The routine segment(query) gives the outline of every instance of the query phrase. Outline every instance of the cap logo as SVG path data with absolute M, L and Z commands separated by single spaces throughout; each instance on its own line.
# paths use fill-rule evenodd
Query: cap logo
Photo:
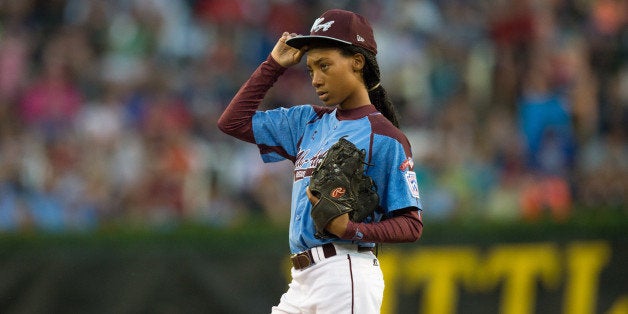
M 321 30 L 322 28 L 322 31 L 327 31 L 331 26 L 334 22 L 335 21 L 330 21 L 326 23 L 321 24 L 324 20 L 325 19 L 321 17 L 321 18 L 316 19 L 312 27 L 310 32 L 317 32 Z
M 356 40 L 359 42 L 363 42 L 366 40 L 358 34 L 357 36 L 356 34 Z

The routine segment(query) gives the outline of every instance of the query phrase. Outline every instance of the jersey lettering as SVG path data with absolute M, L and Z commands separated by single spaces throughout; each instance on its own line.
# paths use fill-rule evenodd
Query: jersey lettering
M 309 158 L 306 157 L 310 150 L 303 151 L 299 151 L 295 162 L 294 173 L 294 182 L 310 176 L 314 170 L 322 161 L 327 152 L 326 151 L 322 153 L 320 151 L 315 154 Z
M 308 154 L 309 150 L 304 150 L 306 151 L 301 150 L 297 155 L 297 157 L 295 161 L 295 169 L 297 169 L 302 168 L 305 163 L 309 161 L 304 157 Z

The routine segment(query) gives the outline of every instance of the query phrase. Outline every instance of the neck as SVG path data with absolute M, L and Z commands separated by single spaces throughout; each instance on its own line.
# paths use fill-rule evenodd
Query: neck
M 368 92 L 365 88 L 361 88 L 356 91 L 356 93 L 348 97 L 341 103 L 337 106 L 341 109 L 352 109 L 360 107 L 371 104 Z

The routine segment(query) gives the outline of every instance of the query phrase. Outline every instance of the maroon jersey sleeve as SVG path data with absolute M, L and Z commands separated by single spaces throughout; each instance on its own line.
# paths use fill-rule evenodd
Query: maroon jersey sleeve
M 347 240 L 359 240 L 363 242 L 388 243 L 392 243 L 413 242 L 418 240 L 421 236 L 423 227 L 422 218 L 419 211 L 415 210 L 404 210 L 403 213 L 375 223 L 358 223 L 350 221 L 347 226 L 346 232 L 341 238 Z
M 266 93 L 283 73 L 287 70 L 279 64 L 269 55 L 267 59 L 258 67 L 247 81 L 243 85 L 231 101 L 219 119 L 218 124 L 219 129 L 225 133 L 247 142 L 254 143 L 254 136 L 252 128 L 252 118 L 256 111 L 259 105 L 263 100 Z

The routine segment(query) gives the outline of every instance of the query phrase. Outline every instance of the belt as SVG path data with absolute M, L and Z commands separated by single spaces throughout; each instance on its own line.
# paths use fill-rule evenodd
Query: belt
M 326 243 L 321 246 L 315 247 L 299 253 L 294 254 L 290 257 L 293 267 L 297 270 L 301 270 L 309 267 L 313 265 L 318 261 L 328 258 L 332 257 L 338 254 L 335 245 L 331 243 Z M 356 251 L 359 252 L 373 252 L 375 248 L 369 247 L 361 247 L 357 246 Z

